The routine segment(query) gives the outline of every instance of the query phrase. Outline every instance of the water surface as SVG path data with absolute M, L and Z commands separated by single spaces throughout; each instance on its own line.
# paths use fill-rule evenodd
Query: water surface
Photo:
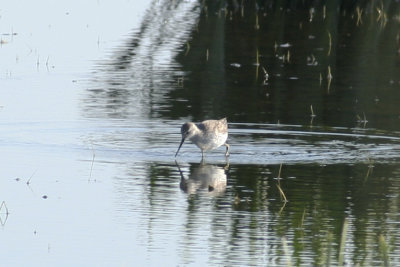
M 39 1 L 23 10 L 10 3 L 0 10 L 1 57 L 0 94 L 0 145 L 2 153 L 0 192 L 1 251 L 7 252 L 1 263 L 15 266 L 38 265 L 85 265 L 108 266 L 133 265 L 169 266 L 184 265 L 264 266 L 301 265 L 399 265 L 399 249 L 400 135 L 398 102 L 400 89 L 399 70 L 399 5 L 395 2 L 375 3 L 311 5 L 295 1 L 284 5 L 270 1 L 240 4 L 218 1 L 146 1 L 139 5 L 130 1 L 73 3 L 69 2 L 52 5 Z M 190 143 L 184 144 L 178 158 L 173 158 L 181 138 L 179 129 L 183 122 L 228 117 L 230 134 L 231 156 L 226 160 L 223 147 L 209 153 L 202 162 L 200 150 Z

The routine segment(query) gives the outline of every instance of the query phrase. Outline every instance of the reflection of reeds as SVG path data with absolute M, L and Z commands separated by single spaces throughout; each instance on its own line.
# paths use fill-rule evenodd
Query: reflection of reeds
M 50 70 L 48 68 L 49 60 L 49 56 L 48 56 L 46 61 L 46 65 L 45 63 L 47 70 Z
M 255 29 L 258 30 L 260 27 L 259 22 L 258 15 L 256 15 Z
M 257 47 L 256 54 L 256 66 L 259 66 L 260 65 L 259 60 L 259 51 Z
M 343 266 L 344 256 L 344 252 L 346 240 L 348 227 L 348 222 L 347 218 L 346 218 L 343 223 L 341 239 L 339 250 L 338 266 Z
M 309 11 L 309 22 L 312 22 L 314 16 L 315 10 L 314 8 L 310 8 Z
M 91 167 L 90 171 L 89 180 L 91 180 L 93 167 L 95 158 L 95 154 L 93 146 L 93 144 L 91 148 L 92 148 L 92 158 Z
M 9 213 L 5 200 L 4 202 L 3 200 L 0 206 L 0 212 L 1 214 L 5 214 L 8 215 Z M 3 211 L 4 208 L 4 213 Z
M 310 105 L 311 115 L 311 117 L 316 117 L 316 114 L 314 113 L 312 105 Z
M 319 79 L 320 83 L 320 87 L 322 84 L 322 79 L 323 81 L 322 77 L 322 73 L 320 73 Z
M 190 45 L 188 41 L 186 44 L 186 49 L 185 56 L 187 56 L 190 50 Z
M 331 34 L 328 30 L 329 44 L 327 56 L 330 56 L 332 45 L 332 39 Z
M 356 25 L 358 26 L 362 24 L 362 16 L 363 10 L 359 8 L 361 7 L 357 6 L 356 9 L 357 20 Z
M 327 252 L 325 256 L 326 257 L 325 262 L 326 262 L 325 266 L 331 266 L 330 262 L 331 260 L 332 251 L 333 235 L 331 232 L 328 232 L 327 237 Z
M 364 184 L 367 181 L 370 175 L 371 174 L 372 174 L 374 166 L 373 163 L 375 162 L 371 159 L 369 158 L 367 159 L 368 163 L 368 169 L 365 177 L 364 178 Z
M 306 211 L 306 209 L 304 209 L 303 212 L 299 227 L 299 228 L 303 228 L 304 224 L 305 217 Z
M 386 25 L 388 18 L 387 20 L 387 15 L 385 11 L 384 12 L 383 2 L 381 2 L 381 7 L 377 7 L 378 16 L 376 21 L 381 23 L 381 27 L 384 27 Z
M 180 79 L 179 77 L 177 81 L 178 85 L 178 86 L 183 87 L 184 83 L 184 77 L 180 77 Z
M 5 201 L 3 201 L 0 206 L 0 223 L 3 227 L 4 226 L 8 218 L 9 212 Z
M 330 90 L 331 81 L 333 77 L 331 72 L 331 68 L 332 67 L 328 66 L 327 82 L 327 90 L 328 94 Z
M 379 237 L 379 247 L 380 255 L 382 259 L 383 263 L 383 266 L 388 267 L 386 266 L 390 266 L 389 257 L 389 248 L 384 236 L 381 234 Z
M 281 238 L 282 242 L 283 250 L 285 255 L 287 259 L 287 266 L 292 266 L 291 254 L 290 256 L 289 251 L 289 249 L 287 243 L 287 241 L 285 237 L 283 237 Z
M 259 57 L 259 51 L 257 47 L 256 54 L 256 77 L 255 77 L 257 82 L 258 79 L 259 67 L 260 66 Z

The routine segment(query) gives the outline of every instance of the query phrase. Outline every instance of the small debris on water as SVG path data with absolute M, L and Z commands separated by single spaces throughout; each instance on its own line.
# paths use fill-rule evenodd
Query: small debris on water
M 287 48 L 293 46 L 289 43 L 282 43 L 284 44 L 280 44 L 279 46 L 285 48 Z

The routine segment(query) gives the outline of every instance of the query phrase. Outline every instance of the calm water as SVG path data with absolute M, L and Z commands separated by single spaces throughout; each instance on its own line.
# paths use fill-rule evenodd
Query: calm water
M 0 10 L 0 99 L 1 151 L 0 208 L 2 264 L 9 266 L 43 265 L 106 266 L 261 266 L 400 265 L 400 260 L 400 126 L 399 4 L 394 2 L 333 6 L 304 6 L 303 1 L 280 5 L 268 1 L 248 3 L 244 6 L 215 1 L 157 1 L 112 1 L 67 2 L 54 5 L 41 1 L 33 4 L 27 1 L 24 11 L 10 2 Z M 223 147 L 208 154 L 201 163 L 201 153 L 193 144 L 185 143 L 177 159 L 173 158 L 180 141 L 179 128 L 183 122 L 228 117 L 230 131 L 231 157 L 226 161 Z M 280 188 L 288 201 L 284 201 Z

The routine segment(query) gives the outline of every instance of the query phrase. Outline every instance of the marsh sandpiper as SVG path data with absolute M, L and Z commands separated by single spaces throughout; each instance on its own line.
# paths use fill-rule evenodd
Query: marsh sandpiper
M 223 145 L 226 146 L 226 150 L 225 155 L 227 158 L 229 155 L 229 150 L 230 146 L 226 142 L 228 135 L 228 126 L 226 118 L 218 120 L 207 120 L 200 123 L 187 122 L 182 125 L 181 130 L 182 137 L 181 142 L 177 151 L 175 157 L 177 156 L 180 149 L 186 139 L 191 140 L 196 146 L 200 148 L 202 153 L 202 157 L 204 157 L 204 152 L 215 149 Z

